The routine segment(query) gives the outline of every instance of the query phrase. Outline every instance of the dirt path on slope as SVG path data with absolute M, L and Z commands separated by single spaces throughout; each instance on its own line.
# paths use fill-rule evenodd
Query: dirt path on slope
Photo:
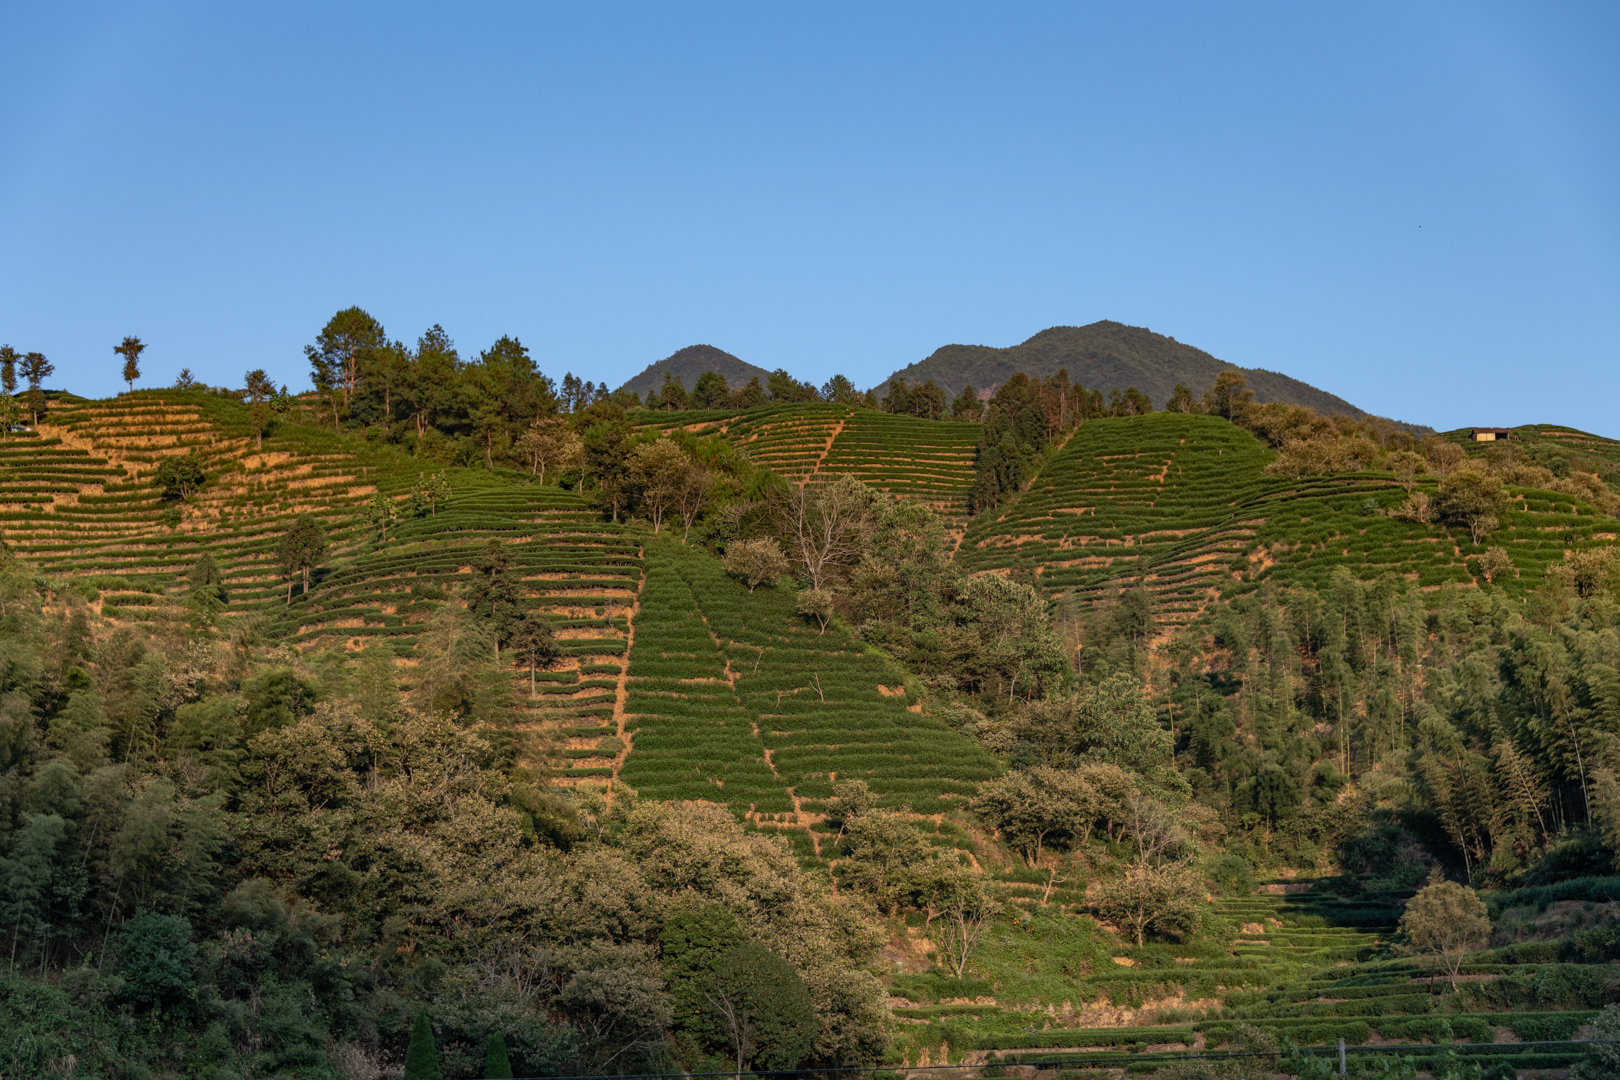
M 834 427 L 810 472 L 804 478 L 798 485 L 802 488 L 819 473 L 822 463 L 830 451 L 836 439 L 844 428 L 848 417 L 838 419 Z
M 639 595 L 646 581 L 646 570 L 643 564 L 641 578 L 637 585 L 635 601 L 626 612 L 626 639 L 624 658 L 618 678 L 612 715 L 617 738 L 621 744 L 619 752 L 613 759 L 612 772 L 605 798 L 606 807 L 611 809 L 613 796 L 619 774 L 631 749 L 631 739 L 626 732 L 628 677 L 635 632 L 635 617 L 640 611 Z M 638 549 L 638 558 L 644 559 L 644 551 Z

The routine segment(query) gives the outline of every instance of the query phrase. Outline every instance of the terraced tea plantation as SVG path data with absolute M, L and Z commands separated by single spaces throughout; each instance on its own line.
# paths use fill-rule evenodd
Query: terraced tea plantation
M 290 514 L 307 513 L 321 520 L 340 549 L 357 535 L 356 509 L 373 490 L 374 467 L 362 463 L 330 433 L 299 425 L 287 438 L 267 440 L 262 454 L 249 438 L 246 410 L 236 403 L 197 391 L 141 392 L 105 401 L 66 398 L 52 403 L 39 433 L 12 433 L 0 439 L 0 498 L 10 503 L 0 516 L 4 538 L 19 554 L 48 572 L 68 574 L 80 579 L 110 618 L 140 621 L 181 617 L 179 598 L 186 573 L 205 549 L 223 568 L 236 603 L 225 620 L 281 589 L 270 554 Z M 189 453 L 197 455 L 209 480 L 184 503 L 164 501 L 151 479 L 160 460 Z
M 1219 1049 L 1230 1042 L 1239 1024 L 1249 1024 L 1300 1045 L 1333 1046 L 1340 1037 L 1353 1047 L 1401 1044 L 1422 1068 L 1449 1050 L 1480 1067 L 1565 1068 L 1581 1055 L 1567 1047 L 1525 1047 L 1516 1044 L 1570 1038 L 1620 987 L 1620 975 L 1610 963 L 1559 963 L 1559 946 L 1512 946 L 1471 956 L 1458 994 L 1420 958 L 1394 958 L 1388 945 L 1406 893 L 1363 894 L 1355 879 L 1332 878 L 1311 882 L 1273 881 L 1258 895 L 1217 901 L 1216 908 L 1236 932 L 1226 947 L 1122 949 L 1100 935 L 1076 932 L 1061 915 L 1037 914 L 989 938 L 962 981 L 931 974 L 893 976 L 894 992 L 907 1000 L 895 1011 L 903 1023 L 895 1054 L 908 1063 L 1010 1064 L 1035 1061 L 1067 1069 L 1119 1068 L 1118 1054 L 1131 1053 L 1130 1072 L 1151 1071 L 1179 1052 Z M 1536 956 L 1538 963 L 1515 962 L 1514 950 Z
M 0 440 L 0 498 L 15 498 L 0 515 L 0 528 L 17 553 L 45 569 L 74 577 L 112 620 L 184 620 L 187 572 L 205 550 L 223 570 L 229 597 L 221 625 L 268 615 L 267 632 L 302 650 L 385 648 L 402 661 L 406 681 L 419 635 L 440 603 L 458 601 L 469 570 L 492 538 L 507 544 L 529 604 L 552 618 L 565 659 L 551 671 L 537 673 L 535 699 L 529 699 L 527 674 L 510 669 L 515 728 L 541 737 L 529 740 L 530 752 L 546 756 L 563 782 L 609 777 L 616 754 L 614 710 L 640 571 L 637 544 L 570 493 L 532 485 L 525 476 L 474 469 L 445 469 L 452 497 L 432 513 L 399 521 L 384 543 L 362 517 L 362 504 L 376 492 L 401 500 L 417 482 L 423 464 L 399 452 L 303 423 L 281 423 L 259 451 L 248 436 L 247 410 L 234 401 L 198 392 L 153 391 L 97 402 L 74 399 L 53 404 L 42 437 L 20 432 Z M 309 514 L 323 523 L 332 546 L 308 596 L 296 589 L 287 605 L 287 584 L 274 569 L 274 549 L 293 514 Z M 162 499 L 150 478 L 162 457 L 197 453 L 209 479 L 183 504 Z
M 626 736 L 633 744 L 619 777 L 648 798 L 714 798 L 756 819 L 788 825 L 801 854 L 815 853 L 808 828 L 837 778 L 867 780 L 888 806 L 904 805 L 930 815 L 956 805 L 998 769 L 993 759 L 973 742 L 908 706 L 914 697 L 901 670 L 832 627 L 824 635 L 795 613 L 791 589 L 762 587 L 754 593 L 727 577 L 713 556 L 658 537 L 646 546 L 647 573 L 629 666 Z
M 1040 584 L 1052 593 L 1068 590 L 1089 598 L 1105 584 L 1145 568 L 1162 618 L 1189 618 L 1229 578 L 1231 561 L 1248 547 L 1260 522 L 1240 508 L 1275 485 L 1260 472 L 1272 455 L 1248 433 L 1219 418 L 1157 412 L 1146 417 L 1092 419 L 1085 424 L 1055 453 L 1026 491 L 1001 512 L 979 516 L 970 524 L 958 557 L 972 571 L 1023 568 L 1038 572 Z
M 971 423 L 925 420 L 862 409 L 855 412 L 835 439 L 819 468 L 822 473 L 853 475 L 880 491 L 926 503 L 950 517 L 964 515 L 973 481 L 979 426 Z
M 1158 413 L 1143 417 L 1094 419 L 1082 426 L 1017 499 L 999 513 L 982 515 L 971 522 L 958 557 L 971 570 L 1029 569 L 1049 593 L 1070 592 L 1084 601 L 1104 597 L 1115 589 L 1144 579 L 1161 622 L 1172 624 L 1192 619 L 1215 595 L 1270 577 L 1284 584 L 1323 585 L 1340 565 L 1366 580 L 1390 572 L 1422 588 L 1477 581 L 1471 559 L 1480 553 L 1462 529 L 1415 524 L 1388 515 L 1407 495 L 1388 473 L 1363 473 L 1290 481 L 1262 473 L 1273 454 L 1247 432 L 1216 417 Z M 1509 487 L 1510 503 L 1489 543 L 1508 550 L 1518 574 L 1501 582 L 1512 593 L 1539 584 L 1544 568 L 1576 543 L 1613 535 L 1614 522 L 1572 495 Z M 1416 486 L 1432 496 L 1439 482 L 1427 477 Z
M 764 406 L 739 413 L 687 412 L 668 414 L 637 414 L 638 426 L 672 431 L 671 418 L 677 418 L 684 429 L 700 435 L 719 434 L 747 453 L 751 461 L 799 484 L 820 476 L 849 474 L 882 491 L 923 502 L 950 516 L 964 516 L 973 479 L 979 426 L 971 423 L 933 421 L 825 403 Z

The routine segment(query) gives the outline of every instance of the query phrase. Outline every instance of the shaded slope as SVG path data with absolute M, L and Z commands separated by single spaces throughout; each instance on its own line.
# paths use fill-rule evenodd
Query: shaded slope
M 1148 395 L 1157 408 L 1162 408 L 1179 382 L 1186 385 L 1198 396 L 1210 387 L 1220 371 L 1235 367 L 1203 351 L 1146 329 L 1103 320 L 1083 327 L 1053 327 L 1009 348 L 955 344 L 943 346 L 925 359 L 895 372 L 891 378 L 930 379 L 953 395 L 969 384 L 981 390 L 999 385 L 1016 372 L 1047 376 L 1064 369 L 1085 387 L 1106 390 L 1134 386 Z M 1259 369 L 1240 368 L 1260 403 L 1275 401 L 1307 406 L 1321 412 L 1363 417 L 1368 414 L 1343 399 L 1285 375 Z
M 708 371 L 714 371 L 724 376 L 734 390 L 758 376 L 763 386 L 770 374 L 767 370 L 744 361 L 718 348 L 703 343 L 682 348 L 665 359 L 652 364 L 620 387 L 632 391 L 643 397 L 651 390 L 659 389 L 663 384 L 665 372 L 670 372 L 689 392 L 693 389 L 699 376 Z

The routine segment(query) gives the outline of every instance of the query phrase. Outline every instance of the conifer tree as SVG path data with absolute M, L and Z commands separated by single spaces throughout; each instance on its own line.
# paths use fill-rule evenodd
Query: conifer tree
M 484 1073 L 485 1080 L 510 1080 L 514 1075 L 502 1034 L 496 1032 L 489 1037 L 486 1050 Z
M 249 401 L 256 442 L 256 449 L 262 450 L 264 431 L 268 424 L 269 410 L 269 400 L 275 393 L 274 383 L 263 369 L 256 369 L 246 374 L 246 388 Z
M 404 1080 L 443 1080 L 443 1075 L 439 1067 L 438 1058 L 431 1025 L 426 1014 L 424 1010 L 418 1013 L 413 1026 L 405 1060 Z

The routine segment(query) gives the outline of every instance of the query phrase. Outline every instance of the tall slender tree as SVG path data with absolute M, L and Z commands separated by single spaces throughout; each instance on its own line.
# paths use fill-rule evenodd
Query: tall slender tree
M 0 388 L 8 395 L 14 394 L 17 386 L 17 378 L 16 365 L 21 356 L 12 346 L 8 345 L 0 345 Z
M 37 429 L 39 421 L 39 414 L 45 411 L 46 404 L 41 382 L 54 372 L 54 365 L 40 352 L 29 352 L 22 358 L 21 373 L 29 382 L 28 402 L 32 417 L 32 425 Z
M 256 369 L 246 374 L 246 388 L 249 401 L 256 442 L 256 448 L 262 451 L 264 431 L 268 424 L 269 400 L 275 393 L 275 388 L 271 379 L 263 369 Z
M 135 336 L 126 336 L 120 345 L 114 347 L 114 351 L 124 357 L 122 376 L 128 385 L 130 392 L 133 392 L 133 382 L 140 377 L 139 360 L 147 345 Z

